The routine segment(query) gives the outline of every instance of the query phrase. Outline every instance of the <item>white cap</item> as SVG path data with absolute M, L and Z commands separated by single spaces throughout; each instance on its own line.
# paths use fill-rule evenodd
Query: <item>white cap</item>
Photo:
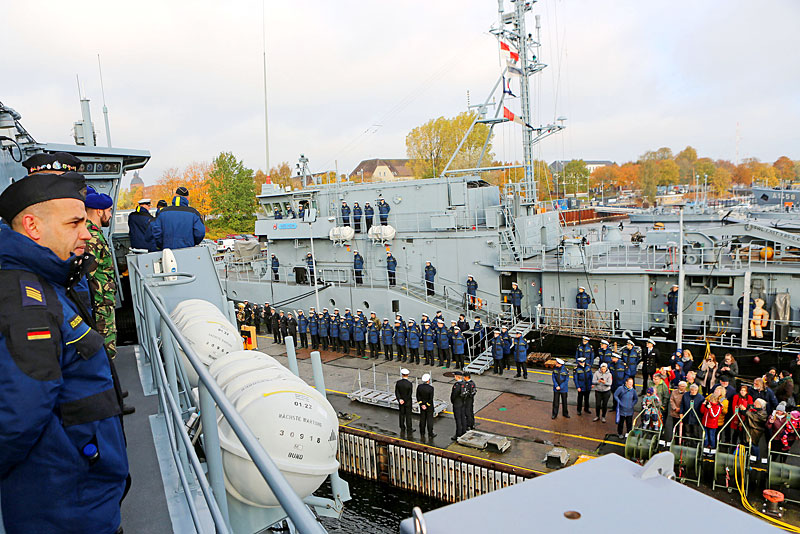
M 560 359 L 561 358 L 556 358 L 556 363 L 560 365 L 564 365 L 565 364 L 564 360 Z
M 626 344 L 634 344 L 634 341 L 632 339 L 628 339 L 626 342 Z
M 138 201 L 138 204 L 151 204 L 151 199 L 149 198 L 143 198 Z
M 585 290 L 585 287 L 583 286 L 579 286 L 578 290 L 579 288 L 579 290 L 581 289 Z
M 653 339 L 649 339 L 645 342 L 651 344 L 655 346 L 656 344 L 654 340 Z
M 423 382 L 425 382 L 429 381 L 431 377 L 429 373 L 424 373 L 421 378 Z
M 577 358 L 577 361 L 580 362 L 585 362 L 586 360 L 586 358 L 584 357 L 581 357 Z
M 408 369 L 404 368 L 402 368 L 400 372 L 402 373 L 400 374 L 406 376 L 410 373 Z
M 608 345 L 610 341 L 603 339 L 599 342 L 602 344 L 604 344 Z
M 614 352 L 612 352 L 612 358 L 620 358 L 620 355 L 618 353 Z
M 606 362 L 603 362 L 600 364 L 600 368 L 606 367 L 607 368 L 608 366 Z
M 586 341 L 590 341 L 590 337 L 588 336 L 582 336 L 582 339 Z
M 518 285 L 517 282 L 512 282 L 512 285 Z

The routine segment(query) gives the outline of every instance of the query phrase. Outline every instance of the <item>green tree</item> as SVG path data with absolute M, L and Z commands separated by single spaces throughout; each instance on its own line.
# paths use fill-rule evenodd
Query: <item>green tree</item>
M 674 185 L 679 183 L 680 171 L 678 164 L 673 159 L 661 159 L 656 162 L 656 185 Z
M 680 171 L 680 183 L 687 183 L 691 181 L 694 170 L 694 165 L 698 158 L 696 150 L 692 146 L 688 146 L 675 156 L 675 160 L 679 167 Z
M 654 202 L 657 194 L 658 170 L 658 164 L 656 159 L 645 159 L 639 163 L 639 180 L 642 192 L 642 197 L 650 202 Z
M 242 161 L 229 152 L 222 152 L 213 160 L 213 169 L 209 175 L 209 192 L 211 200 L 211 214 L 218 216 L 222 224 L 229 225 L 242 231 L 248 231 L 252 229 L 251 225 L 257 208 L 254 174 L 252 170 L 245 167 Z
M 698 183 L 702 185 L 704 179 L 706 176 L 710 180 L 714 175 L 717 169 L 713 161 L 709 158 L 701 158 L 696 161 L 695 166 L 695 171 L 697 175 L 698 179 Z
M 428 178 L 440 175 L 448 161 L 453 155 L 458 144 L 465 135 L 476 116 L 475 112 L 464 112 L 452 118 L 439 117 L 413 129 L 406 137 L 407 156 L 412 160 L 411 166 L 417 178 Z M 452 169 L 476 167 L 484 144 L 491 133 L 489 127 L 484 124 L 476 124 L 456 156 L 451 166 Z M 493 159 L 491 138 L 488 140 L 483 163 L 487 164 Z
M 561 181 L 565 183 L 564 190 L 564 194 L 576 194 L 580 192 L 588 191 L 588 179 L 590 175 L 589 171 L 584 160 L 577 160 L 573 159 L 566 163 L 561 174 Z

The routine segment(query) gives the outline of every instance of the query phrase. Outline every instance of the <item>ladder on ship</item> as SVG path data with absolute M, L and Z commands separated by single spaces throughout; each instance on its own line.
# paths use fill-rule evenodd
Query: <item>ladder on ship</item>
M 469 364 L 465 366 L 465 370 L 471 373 L 482 374 L 493 365 L 493 358 L 491 348 L 488 344 L 488 331 L 487 333 L 487 348 L 482 353 L 471 360 Z M 534 325 L 533 320 L 517 321 L 509 330 L 509 333 L 514 339 L 518 333 L 522 333 L 523 339 L 532 329 Z

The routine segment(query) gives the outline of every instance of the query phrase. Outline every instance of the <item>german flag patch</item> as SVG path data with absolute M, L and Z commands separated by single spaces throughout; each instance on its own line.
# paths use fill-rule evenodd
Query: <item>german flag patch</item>
M 52 336 L 49 328 L 32 328 L 27 330 L 27 337 L 28 341 L 43 340 L 51 339 Z

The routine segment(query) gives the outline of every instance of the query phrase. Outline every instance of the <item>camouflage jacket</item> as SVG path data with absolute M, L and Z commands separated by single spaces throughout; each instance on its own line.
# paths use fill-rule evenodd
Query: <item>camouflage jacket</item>
M 105 307 L 115 307 L 115 300 L 116 286 L 113 259 L 109 246 L 100 228 L 91 221 L 87 220 L 87 227 L 92 237 L 86 244 L 86 252 L 92 254 L 98 263 L 96 269 L 90 272 L 87 276 L 95 310 Z

